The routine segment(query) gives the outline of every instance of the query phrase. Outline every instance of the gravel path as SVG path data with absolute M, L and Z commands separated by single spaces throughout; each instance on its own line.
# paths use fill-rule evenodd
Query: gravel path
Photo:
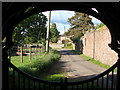
M 88 61 L 84 59 L 79 55 L 76 54 L 70 50 L 66 49 L 56 49 L 61 53 L 61 57 L 59 61 L 53 66 L 49 72 L 49 75 L 61 73 L 61 72 L 65 74 L 65 75 L 68 79 L 68 81 L 75 81 L 79 80 L 78 81 L 86 79 L 96 75 L 104 71 L 105 69 L 99 66 Z

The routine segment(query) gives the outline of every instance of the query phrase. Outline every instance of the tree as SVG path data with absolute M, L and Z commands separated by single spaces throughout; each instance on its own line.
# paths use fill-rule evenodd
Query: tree
M 68 18 L 68 22 L 71 24 L 71 28 L 67 31 L 69 32 L 64 33 L 69 36 L 72 35 L 74 36 L 70 38 L 72 39 L 71 40 L 75 43 L 77 43 L 77 39 L 78 39 L 82 36 L 83 36 L 85 32 L 91 30 L 93 27 L 94 29 L 94 24 L 92 22 L 92 18 L 90 18 L 88 14 L 83 13 L 75 12 L 75 15 L 70 18 Z
M 23 44 L 23 43 L 27 44 L 30 43 L 34 43 L 41 42 L 41 40 L 46 38 L 46 25 L 45 27 L 47 19 L 46 16 L 41 13 L 38 14 L 36 14 L 25 19 L 17 25 L 15 29 L 14 28 L 13 40 L 17 45 L 19 44 Z
M 95 26 L 96 29 L 103 27 L 101 26 L 105 26 L 105 24 L 104 23 L 101 23 Z
M 57 28 L 56 23 L 52 23 L 52 25 L 50 29 L 50 41 L 54 43 L 56 43 L 60 32 L 57 30 Z

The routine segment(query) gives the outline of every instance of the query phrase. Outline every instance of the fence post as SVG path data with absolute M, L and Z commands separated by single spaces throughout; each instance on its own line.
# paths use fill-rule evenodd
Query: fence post
M 37 46 L 36 44 L 35 53 L 37 53 Z
M 36 44 L 35 53 L 35 59 L 37 56 L 37 46 Z
M 41 47 L 39 47 L 39 53 L 41 53 Z
M 41 48 L 41 54 L 43 51 L 43 45 Z
M 21 63 L 23 63 L 23 46 L 21 46 L 21 51 L 20 49 L 21 53 Z
M 31 46 L 29 46 L 29 60 L 31 60 Z
M 117 72 L 117 90 L 120 90 L 120 85 L 119 87 L 120 83 L 120 52 L 118 55 L 118 59 L 117 63 L 118 61 Z

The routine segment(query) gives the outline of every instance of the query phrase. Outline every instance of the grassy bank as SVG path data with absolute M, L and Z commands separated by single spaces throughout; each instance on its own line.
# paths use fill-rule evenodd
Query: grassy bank
M 83 58 L 89 61 L 102 67 L 106 69 L 108 69 L 112 66 L 106 65 L 108 64 L 103 64 L 103 63 L 99 61 L 87 56 L 83 54 L 81 54 L 77 51 L 75 50 L 71 50 L 74 52 L 78 54 Z M 117 72 L 117 69 L 116 69 L 113 71 Z
M 50 52 L 48 53 L 44 53 L 38 54 L 34 56 L 33 55 L 31 60 L 29 60 L 29 56 L 24 56 L 23 59 L 23 63 L 21 63 L 20 58 L 20 56 L 12 56 L 11 58 L 11 62 L 17 67 L 23 71 L 33 76 L 40 78 L 44 80 L 55 81 L 60 81 L 60 78 L 64 78 L 64 75 L 62 74 L 45 75 L 43 74 L 47 73 L 52 66 L 53 65 L 58 61 L 60 57 L 60 53 L 58 51 L 54 50 L 50 50 Z M 10 69 L 10 85 L 11 89 L 13 87 L 18 87 L 19 83 L 18 85 L 18 80 L 20 83 L 20 84 L 21 89 L 24 85 L 23 81 L 24 83 L 24 81 L 21 74 L 20 78 L 21 76 L 20 81 L 18 79 L 18 75 L 16 71 L 15 73 L 15 77 L 14 79 L 16 83 L 14 84 L 16 85 L 12 85 L 12 82 L 11 82 L 13 78 L 13 71 L 14 70 Z M 25 78 L 25 88 L 29 88 L 27 87 L 29 86 L 27 78 Z M 34 83 L 32 80 L 30 83 L 30 88 L 33 88 L 34 87 Z M 39 86 L 39 82 L 38 84 L 36 83 L 35 87 L 38 88 Z M 43 88 L 44 88 L 44 85 L 41 84 L 40 87 Z M 43 75 L 45 76 L 42 76 Z
M 40 77 L 41 74 L 47 72 L 52 65 L 57 61 L 59 60 L 60 56 L 59 52 L 55 51 L 56 50 L 52 50 L 48 53 L 43 53 L 32 56 L 32 58 L 33 59 L 29 60 L 29 56 L 23 56 L 23 63 L 21 63 L 20 58 L 20 56 L 13 56 L 11 57 L 11 61 L 15 66 L 31 75 L 38 77 Z
M 87 56 L 83 54 L 80 54 L 80 56 L 87 60 L 92 62 L 93 63 L 98 65 L 107 69 L 111 67 L 110 66 L 102 63 L 100 61 L 96 60 L 94 60 L 94 59 Z

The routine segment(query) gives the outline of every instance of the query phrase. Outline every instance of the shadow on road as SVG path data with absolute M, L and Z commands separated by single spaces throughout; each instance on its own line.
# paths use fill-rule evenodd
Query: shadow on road
M 99 74 L 91 74 L 87 75 L 87 74 L 83 76 L 82 74 L 78 76 L 79 75 L 74 74 L 76 75 L 69 75 L 66 73 L 73 72 L 74 69 L 70 68 L 72 69 L 69 68 L 69 71 L 64 70 L 64 67 L 67 67 L 66 65 L 68 64 L 65 62 L 70 62 L 68 61 L 59 61 L 56 63 L 57 69 L 56 67 L 52 67 L 55 68 L 51 70 L 55 72 L 50 74 L 60 74 L 61 72 L 65 72 L 66 74 L 65 78 L 66 76 L 68 78 L 68 82 L 78 82 L 83 81 L 88 79 L 93 78 Z M 113 76 L 111 72 L 108 74 L 107 74 L 104 76 L 97 79 L 93 80 L 95 87 L 97 86 L 101 88 L 101 87 L 106 88 L 114 88 L 116 90 L 115 87 L 116 89 L 117 81 L 117 74 L 114 72 Z M 77 54 L 71 50 L 61 49 L 63 50 L 58 50 L 61 54 L 62 55 L 80 55 L 78 54 Z M 74 62 L 79 60 L 76 60 L 78 59 L 74 60 Z M 66 57 L 65 59 L 67 60 Z M 86 60 L 81 60 L 84 61 Z M 86 65 L 85 67 L 87 67 Z M 90 83 L 92 83 L 91 81 Z M 84 72 L 84 69 L 83 70 Z
M 58 52 L 62 53 L 60 54 L 63 55 L 80 55 L 76 53 L 75 53 L 71 50 L 63 50 Z

